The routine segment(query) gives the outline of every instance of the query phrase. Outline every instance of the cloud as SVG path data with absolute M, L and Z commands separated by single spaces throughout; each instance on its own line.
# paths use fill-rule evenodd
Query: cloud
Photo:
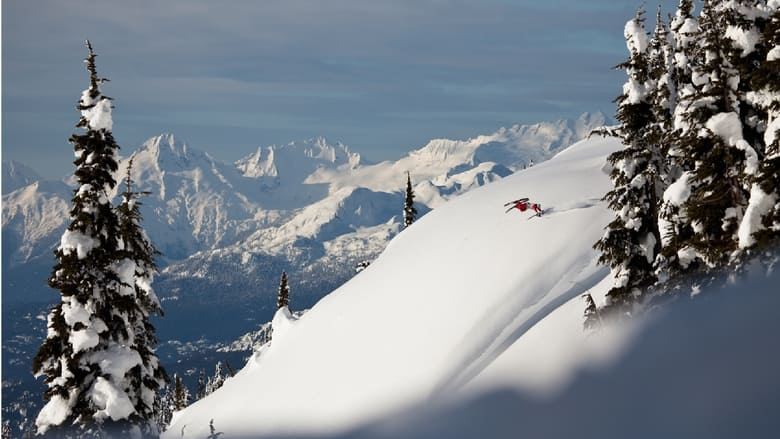
M 620 87 L 621 73 L 609 70 L 626 56 L 621 28 L 636 6 L 623 0 L 581 2 L 577 0 L 518 1 L 500 0 L 242 0 L 218 3 L 201 0 L 134 1 L 42 0 L 33 2 L 3 2 L 3 120 L 24 120 L 23 127 L 46 122 L 43 113 L 62 112 L 75 119 L 74 104 L 88 80 L 80 61 L 85 55 L 83 40 L 90 37 L 97 52 L 99 72 L 112 79 L 105 91 L 117 100 L 116 127 L 125 144 L 136 145 L 168 123 L 186 131 L 178 134 L 197 146 L 206 138 L 224 143 L 215 154 L 237 155 L 246 144 L 281 143 L 304 136 L 316 126 L 332 132 L 341 127 L 340 139 L 355 138 L 382 150 L 413 148 L 417 139 L 467 131 L 474 136 L 506 120 L 487 121 L 499 114 L 523 117 L 510 123 L 574 116 L 578 111 L 608 109 Z M 4 123 L 3 152 L 12 159 L 22 149 L 58 144 L 71 133 L 54 124 L 32 133 Z M 417 114 L 414 123 L 403 117 L 390 129 L 375 121 L 385 114 Z M 438 115 L 454 112 L 462 115 L 448 127 Z M 281 126 L 252 122 L 270 119 Z M 207 135 L 204 125 L 221 133 Z M 665 0 L 670 11 L 676 2 Z M 366 126 L 376 130 L 368 136 Z

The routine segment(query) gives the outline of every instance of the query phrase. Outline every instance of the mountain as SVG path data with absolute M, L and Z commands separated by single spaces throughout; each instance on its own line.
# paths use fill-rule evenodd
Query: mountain
M 34 170 L 23 164 L 12 160 L 2 162 L 2 192 L 3 194 L 12 192 L 18 189 L 29 185 L 37 181 L 41 180 L 41 178 Z
M 306 306 L 353 275 L 354 263 L 374 258 L 400 229 L 406 171 L 410 171 L 415 188 L 417 207 L 421 216 L 444 201 L 487 183 L 499 180 L 526 166 L 545 160 L 607 121 L 602 114 L 586 114 L 575 120 L 516 126 L 466 140 L 437 139 L 395 161 L 367 164 L 344 144 L 331 144 L 324 138 L 263 147 L 232 164 L 223 163 L 167 133 L 151 138 L 133 153 L 133 176 L 138 189 L 149 192 L 141 208 L 147 233 L 163 255 L 159 262 L 163 270 L 155 284 L 161 297 L 209 303 L 263 298 L 273 294 L 280 271 L 289 271 Z M 41 271 L 51 270 L 51 250 L 56 246 L 67 221 L 70 189 L 62 182 L 25 183 L 38 178 L 17 163 L 4 164 L 4 187 L 12 190 L 3 194 L 4 286 L 14 285 L 20 292 L 4 298 L 11 300 L 51 300 L 54 296 L 41 280 Z M 115 178 L 121 182 L 127 167 L 127 159 L 121 161 Z
M 600 197 L 611 186 L 605 157 L 622 146 L 618 139 L 594 139 L 575 144 L 548 161 L 444 203 L 397 236 L 368 268 L 328 295 L 303 315 L 294 316 L 284 307 L 273 317 L 271 337 L 222 388 L 176 414 L 162 439 L 207 437 L 211 427 L 226 437 L 428 438 L 601 437 L 772 437 L 780 426 L 777 418 L 780 356 L 771 346 L 780 324 L 775 313 L 780 300 L 776 292 L 777 274 L 725 291 L 705 291 L 693 286 L 650 316 L 602 325 L 595 333 L 583 331 L 584 292 L 589 292 L 601 304 L 614 281 L 592 247 L 614 214 Z M 520 186 L 546 201 L 550 211 L 535 219 L 514 211 L 506 215 L 501 204 L 515 195 Z M 262 343 L 268 326 L 233 346 Z

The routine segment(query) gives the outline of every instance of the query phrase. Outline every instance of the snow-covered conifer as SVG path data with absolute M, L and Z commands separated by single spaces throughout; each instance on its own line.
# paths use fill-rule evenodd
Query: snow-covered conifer
M 125 182 L 125 190 L 122 194 L 122 201 L 116 210 L 119 226 L 119 234 L 120 238 L 116 268 L 121 284 L 118 297 L 114 300 L 113 307 L 126 320 L 128 328 L 125 338 L 126 347 L 138 353 L 142 361 L 127 373 L 129 388 L 128 394 L 139 417 L 151 422 L 153 415 L 153 405 L 154 397 L 167 380 L 167 376 L 156 355 L 155 348 L 157 341 L 154 328 L 149 319 L 152 314 L 162 314 L 160 303 L 152 287 L 153 276 L 157 269 L 154 257 L 159 253 L 149 240 L 141 225 L 140 201 L 138 197 L 147 193 L 133 191 L 132 158 L 127 167 Z M 153 433 L 152 426 L 142 429 L 146 433 Z
M 214 375 L 211 377 L 209 379 L 206 386 L 206 396 L 214 392 L 220 388 L 224 383 L 226 377 L 222 369 L 222 364 L 220 360 L 216 365 Z
M 678 256 L 677 251 L 681 245 L 692 233 L 683 204 L 687 194 L 686 190 L 689 186 L 689 173 L 694 167 L 693 161 L 687 154 L 683 145 L 683 137 L 694 135 L 688 122 L 688 115 L 696 89 L 693 82 L 693 67 L 701 52 L 699 43 L 700 33 L 699 19 L 693 15 L 694 5 L 692 0 L 680 0 L 676 13 L 670 24 L 673 54 L 673 61 L 670 72 L 674 95 L 674 104 L 671 109 L 672 113 L 672 127 L 665 135 L 666 153 L 665 161 L 666 173 L 664 179 L 665 191 L 660 202 L 658 224 L 662 247 L 655 261 L 656 269 L 663 279 L 669 273 L 678 269 Z
M 289 286 L 286 272 L 283 271 L 281 276 L 277 302 L 277 309 L 290 306 L 289 305 L 290 288 Z
M 644 12 L 640 9 L 635 17 L 626 24 L 625 35 L 630 55 L 629 59 L 617 67 L 626 71 L 628 79 L 623 88 L 623 94 L 616 99 L 618 105 L 617 118 L 621 124 L 620 131 L 625 148 L 615 152 L 607 158 L 612 165 L 611 177 L 615 188 L 605 195 L 611 209 L 616 212 L 615 218 L 608 226 L 604 236 L 593 246 L 601 251 L 600 262 L 611 266 L 616 282 L 607 294 L 607 307 L 626 310 L 640 295 L 643 289 L 656 281 L 652 265 L 660 245 L 656 219 L 659 196 L 663 189 L 660 180 L 663 162 L 658 139 L 649 138 L 649 128 L 656 123 L 651 96 L 658 78 L 651 77 L 647 34 L 644 28 Z
M 586 331 L 596 330 L 601 324 L 600 312 L 591 294 L 590 293 L 586 293 L 581 296 L 586 302 L 586 308 L 584 312 L 584 317 L 583 326 Z
M 739 247 L 744 250 L 753 246 L 764 247 L 776 243 L 780 235 L 780 160 L 780 1 L 768 1 L 763 5 L 766 17 L 761 37 L 762 43 L 756 47 L 760 61 L 751 73 L 751 83 L 754 91 L 748 93 L 748 99 L 761 111 L 765 114 L 763 138 L 764 151 L 759 167 L 751 186 L 749 203 L 739 230 Z
M 204 370 L 201 369 L 199 372 L 197 384 L 196 395 L 196 400 L 199 400 L 203 398 L 207 395 L 207 381 Z
M 405 194 L 405 200 L 403 212 L 404 224 L 404 228 L 408 227 L 416 220 L 418 212 L 414 206 L 414 194 L 411 181 L 410 173 L 407 171 L 407 182 Z
M 693 164 L 667 191 L 663 198 L 679 209 L 685 220 L 684 227 L 687 232 L 674 234 L 675 240 L 666 240 L 667 254 L 674 254 L 677 260 L 676 268 L 684 270 L 695 267 L 716 267 L 726 263 L 736 248 L 736 233 L 746 205 L 745 174 L 752 172 L 757 165 L 756 151 L 744 140 L 738 96 L 739 73 L 729 61 L 728 52 L 731 43 L 725 36 L 724 10 L 714 1 L 705 1 L 699 22 L 700 55 L 693 60 L 692 79 L 693 94 L 686 100 L 684 112 L 680 113 L 685 129 L 678 136 L 677 150 Z
M 117 170 L 116 153 L 119 147 L 112 136 L 111 100 L 100 92 L 100 85 L 107 80 L 98 76 L 95 65 L 95 54 L 87 40 L 88 57 L 86 62 L 91 84 L 82 94 L 77 107 L 81 114 L 77 127 L 85 129 L 85 134 L 72 134 L 70 141 L 74 147 L 77 185 L 72 201 L 71 220 L 55 252 L 57 261 L 49 280 L 49 285 L 60 292 L 61 299 L 48 316 L 48 334 L 33 361 L 32 369 L 35 376 L 43 376 L 47 388 L 44 397 L 47 401 L 36 419 L 38 433 L 56 436 L 140 433 L 149 423 L 150 410 L 139 411 L 139 400 L 151 408 L 154 396 L 137 387 L 138 377 L 150 371 L 153 380 L 157 364 L 141 374 L 140 370 L 148 366 L 135 344 L 135 330 L 126 312 L 131 300 L 125 300 L 118 269 L 119 224 L 109 196 L 116 184 L 112 174 Z M 117 307 L 118 302 L 126 303 L 127 308 Z M 156 384 L 150 381 L 146 386 L 153 389 Z
M 155 414 L 154 418 L 159 432 L 163 432 L 166 430 L 172 418 L 174 403 L 172 390 L 170 386 L 166 385 L 158 391 L 155 400 Z
M 178 411 L 183 409 L 189 405 L 190 399 L 190 392 L 184 384 L 180 376 L 174 373 L 173 381 L 174 385 L 173 392 L 173 405 L 174 411 Z
M 691 66 L 698 50 L 697 38 L 699 30 L 698 19 L 693 15 L 694 5 L 692 0 L 680 0 L 677 10 L 670 24 L 670 33 L 672 41 L 672 51 L 673 62 L 671 71 L 673 87 L 678 99 L 684 99 L 693 92 L 691 85 Z

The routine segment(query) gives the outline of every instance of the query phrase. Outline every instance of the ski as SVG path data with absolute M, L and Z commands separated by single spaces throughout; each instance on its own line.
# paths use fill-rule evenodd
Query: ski
M 504 206 L 508 206 L 513 205 L 518 202 L 528 202 L 529 200 L 529 198 L 523 198 L 516 200 L 505 203 Z
M 540 212 L 533 215 L 527 218 L 527 220 L 529 220 L 535 217 L 540 217 L 549 212 L 553 209 L 549 208 L 548 209 L 544 209 Z

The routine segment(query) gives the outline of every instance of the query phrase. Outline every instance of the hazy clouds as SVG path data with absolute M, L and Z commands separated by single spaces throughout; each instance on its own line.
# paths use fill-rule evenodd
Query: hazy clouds
M 44 172 L 68 173 L 72 154 L 66 140 L 79 116 L 73 108 L 88 79 L 81 62 L 85 55 L 83 40 L 90 37 L 98 55 L 98 71 L 112 80 L 103 90 L 116 99 L 115 132 L 118 142 L 129 150 L 160 131 L 169 131 L 224 160 L 234 160 L 258 146 L 321 135 L 340 140 L 373 159 L 395 157 L 433 137 L 464 137 L 494 130 L 497 126 L 575 116 L 584 111 L 613 111 L 611 101 L 619 91 L 623 75 L 610 69 L 625 57 L 622 29 L 639 3 L 622 0 L 581 2 L 577 0 L 519 1 L 479 0 L 379 0 L 145 1 L 6 1 L 2 2 L 3 36 L 3 159 L 19 159 Z M 41 164 L 42 153 L 51 160 Z M 669 9 L 677 2 L 665 1 Z

